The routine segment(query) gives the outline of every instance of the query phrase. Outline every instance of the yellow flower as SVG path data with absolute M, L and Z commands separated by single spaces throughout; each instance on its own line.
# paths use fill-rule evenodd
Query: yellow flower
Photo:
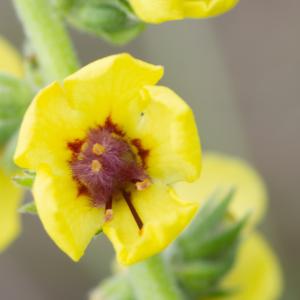
M 182 199 L 203 201 L 215 192 L 226 194 L 230 188 L 236 188 L 236 193 L 229 209 L 231 216 L 236 219 L 240 219 L 248 213 L 251 213 L 248 223 L 250 228 L 257 224 L 262 218 L 265 212 L 267 200 L 267 194 L 263 180 L 252 167 L 242 160 L 232 157 L 215 153 L 205 153 L 203 160 L 203 169 L 200 177 L 192 183 L 175 183 L 174 188 L 178 194 Z
M 206 18 L 216 16 L 224 13 L 230 10 L 235 7 L 239 0 L 129 0 L 132 7 L 139 18 L 146 22 L 151 23 L 159 23 L 167 21 L 176 20 L 187 18 Z
M 5 249 L 18 234 L 20 229 L 20 223 L 19 216 L 17 212 L 18 207 L 23 193 L 20 189 L 13 184 L 10 177 L 8 176 L 0 169 L 0 233 L 0 252 Z
M 14 75 L 18 77 L 22 77 L 23 75 L 23 66 L 21 60 L 21 59 L 18 53 L 7 41 L 0 37 L 0 72 L 6 72 L 10 74 Z
M 11 181 L 11 178 L 0 169 L 0 251 L 4 250 L 17 235 L 20 229 L 20 225 L 19 216 L 17 212 L 17 209 L 23 194 L 21 190 L 14 185 Z M 5 40 L 0 37 L 0 72 L 6 72 L 16 76 L 21 77 L 23 73 L 22 65 L 21 60 L 18 54 L 14 48 L 8 44 Z M 1 159 L 1 152 L 0 154 L 0 161 Z
M 137 60 L 126 54 L 121 54 L 102 59 L 90 64 L 64 80 L 63 84 L 55 82 L 41 91 L 36 97 L 25 115 L 15 156 L 16 163 L 22 167 L 35 170 L 37 174 L 33 191 L 39 215 L 46 230 L 56 244 L 74 260 L 79 260 L 93 236 L 102 228 L 113 244 L 119 261 L 123 264 L 129 264 L 146 258 L 162 250 L 184 229 L 198 209 L 198 202 L 186 202 L 177 197 L 171 187 L 172 183 L 179 181 L 191 181 L 199 177 L 201 152 L 199 140 L 192 112 L 185 102 L 169 89 L 162 86 L 154 86 L 163 74 L 162 68 Z
M 233 291 L 235 292 L 226 297 L 210 299 L 208 300 L 215 300 L 219 299 L 226 300 L 274 300 L 279 299 L 282 291 L 282 276 L 280 267 L 277 258 L 268 244 L 259 233 L 253 233 L 242 242 L 238 254 L 236 262 L 233 268 L 225 278 L 222 283 L 222 287 Z

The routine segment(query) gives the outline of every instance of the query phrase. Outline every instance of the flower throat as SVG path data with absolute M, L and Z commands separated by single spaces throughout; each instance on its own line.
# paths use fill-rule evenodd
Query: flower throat
M 139 140 L 131 140 L 127 139 L 124 133 L 108 118 L 104 125 L 90 130 L 85 140 L 77 140 L 68 144 L 69 149 L 72 151 L 72 157 L 69 163 L 75 180 L 78 184 L 79 194 L 85 194 L 89 196 L 95 206 L 100 207 L 105 207 L 105 212 L 106 220 L 109 221 L 112 217 L 112 212 L 113 200 L 120 196 L 125 200 L 139 228 L 142 229 L 143 223 L 133 205 L 131 198 L 131 192 L 133 189 L 142 190 L 146 188 L 150 185 L 150 179 L 146 172 L 146 158 L 148 154 L 147 150 L 143 149 Z

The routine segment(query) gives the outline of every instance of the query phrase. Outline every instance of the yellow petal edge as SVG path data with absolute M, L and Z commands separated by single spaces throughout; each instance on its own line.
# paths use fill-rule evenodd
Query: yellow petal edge
M 45 229 L 49 235 L 62 251 L 69 255 L 74 261 L 78 261 L 84 253 L 89 243 L 96 233 L 101 229 L 103 217 L 103 209 L 93 207 L 87 197 L 83 196 L 78 197 L 78 193 L 76 184 L 68 174 L 59 176 L 55 175 L 47 168 L 42 168 L 37 174 L 33 188 L 33 193 L 37 207 L 38 213 Z
M 235 7 L 240 0 L 129 0 L 129 1 L 135 12 L 141 20 L 150 23 L 160 23 L 168 21 L 184 19 L 185 18 L 207 18 L 216 16 L 227 12 Z

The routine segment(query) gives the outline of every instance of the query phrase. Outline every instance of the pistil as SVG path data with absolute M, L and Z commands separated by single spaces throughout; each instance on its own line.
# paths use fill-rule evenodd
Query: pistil
M 112 203 L 113 199 L 112 198 L 106 203 L 105 210 L 105 222 L 109 222 L 112 218 L 113 216 Z
M 131 193 L 129 192 L 123 191 L 122 194 L 128 206 L 135 221 L 139 229 L 142 230 L 144 225 L 142 220 L 141 219 L 132 202 L 131 197 Z

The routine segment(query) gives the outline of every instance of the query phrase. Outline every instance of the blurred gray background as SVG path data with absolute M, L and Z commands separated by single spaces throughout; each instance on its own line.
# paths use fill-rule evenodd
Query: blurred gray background
M 86 63 L 102 56 L 123 51 L 128 51 L 142 59 L 165 66 L 166 72 L 163 82 L 179 93 L 194 109 L 198 123 L 204 149 L 214 149 L 241 156 L 251 161 L 263 175 L 268 186 L 270 197 L 268 216 L 263 228 L 280 256 L 285 273 L 286 291 L 283 300 L 300 300 L 299 284 L 300 276 L 299 252 L 300 200 L 298 188 L 300 183 L 300 22 L 300 1 L 265 0 L 257 1 L 241 0 L 240 5 L 231 13 L 215 19 L 167 23 L 159 26 L 151 26 L 136 40 L 126 47 L 121 48 L 111 47 L 101 40 L 76 32 L 72 34 L 82 62 Z M 23 234 L 0 258 L 0 284 L 1 300 L 42 300 L 64 299 L 81 300 L 86 299 L 87 292 L 110 272 L 109 262 L 114 253 L 107 240 L 103 238 L 94 241 L 89 248 L 85 257 L 77 264 L 73 263 L 55 247 L 43 230 L 37 217 L 23 216 Z M 18 47 L 22 48 L 23 34 L 22 29 L 16 17 L 10 0 L 0 0 L 0 34 L 5 36 Z

